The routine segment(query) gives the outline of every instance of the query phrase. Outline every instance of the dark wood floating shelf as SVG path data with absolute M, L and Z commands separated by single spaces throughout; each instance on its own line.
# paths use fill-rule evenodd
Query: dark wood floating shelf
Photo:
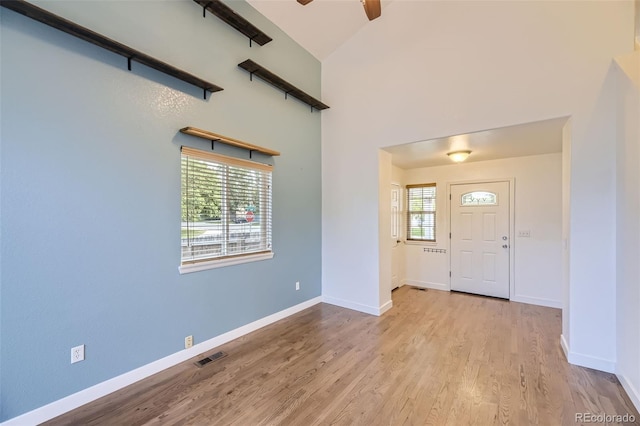
M 249 59 L 237 65 L 241 68 L 249 72 L 251 76 L 256 75 L 264 81 L 285 92 L 285 97 L 290 95 L 309 105 L 313 109 L 322 110 L 330 108 L 325 104 L 302 91 L 258 64 Z
M 261 46 L 273 40 L 267 35 L 248 21 L 219 0 L 193 0 L 203 7 L 203 16 L 205 16 L 204 10 L 207 10 L 249 38 L 251 43 L 253 40 Z
M 246 149 L 252 152 L 259 152 L 271 156 L 279 156 L 280 152 L 255 145 L 229 137 L 193 127 L 185 127 L 179 130 L 180 132 L 214 142 L 220 142 L 229 145 Z
M 186 72 L 125 45 L 49 12 L 23 0 L 0 0 L 0 6 L 4 7 L 47 25 L 127 58 L 129 71 L 131 68 L 131 61 L 137 62 L 191 84 L 204 90 L 204 96 L 206 100 L 206 91 L 215 92 L 223 90 L 221 87 Z

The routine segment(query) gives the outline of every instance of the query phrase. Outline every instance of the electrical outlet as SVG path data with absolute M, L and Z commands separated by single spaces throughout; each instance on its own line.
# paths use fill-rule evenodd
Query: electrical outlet
M 191 348 L 193 345 L 193 336 L 191 335 L 186 337 L 185 337 L 184 341 L 185 347 L 185 349 Z
M 518 237 L 525 238 L 530 238 L 531 236 L 531 231 L 529 230 L 520 230 L 518 233 Z
M 85 345 L 78 345 L 80 346 L 73 347 L 71 350 L 71 364 L 79 362 L 84 360 L 85 358 Z
M 296 290 L 300 290 L 300 282 L 298 281 L 297 280 L 295 288 Z

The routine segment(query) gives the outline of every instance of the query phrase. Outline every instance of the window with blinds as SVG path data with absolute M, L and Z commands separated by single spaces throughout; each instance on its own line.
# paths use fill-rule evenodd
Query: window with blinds
M 435 242 L 436 214 L 436 183 L 428 183 L 430 184 L 407 185 L 407 240 L 420 241 L 428 241 Z
M 181 243 L 181 265 L 189 265 L 207 261 L 224 260 L 272 253 L 272 166 L 255 162 L 219 155 L 182 146 L 181 165 L 181 212 L 182 216 Z

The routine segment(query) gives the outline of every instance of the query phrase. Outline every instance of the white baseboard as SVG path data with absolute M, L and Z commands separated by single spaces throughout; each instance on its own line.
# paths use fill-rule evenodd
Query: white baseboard
M 640 411 L 640 394 L 630 381 L 622 374 L 615 373 L 622 386 L 634 405 L 637 410 Z M 570 357 L 570 353 L 568 345 L 564 335 L 561 335 L 560 342 L 564 353 L 568 360 Z M 569 361 L 570 363 L 574 364 L 573 362 Z
M 515 296 L 510 298 L 511 301 L 516 302 L 531 304 L 535 305 L 548 307 L 562 309 L 562 302 L 550 299 L 540 298 L 528 296 Z
M 410 285 L 415 287 L 432 289 L 444 291 L 450 291 L 450 288 L 448 284 L 428 282 L 424 281 L 410 280 L 406 280 L 405 283 L 406 285 Z
M 583 354 L 572 352 L 563 334 L 561 336 L 561 346 L 569 363 L 576 365 L 601 371 L 609 373 L 615 373 L 616 362 L 614 361 Z
M 511 301 L 530 304 L 548 307 L 557 308 L 562 308 L 562 302 L 549 299 L 540 298 L 525 296 L 516 296 L 510 299 Z M 404 284 L 413 286 L 421 288 L 425 288 L 438 290 L 445 291 L 450 291 L 450 288 L 448 284 L 428 282 L 424 281 L 410 280 L 405 280 Z
M 640 394 L 638 391 L 631 383 L 627 378 L 627 377 L 621 374 L 616 374 L 617 377 L 624 389 L 634 405 L 637 410 L 640 411 Z
M 393 307 L 393 303 L 392 300 L 390 300 L 384 304 L 380 307 L 380 315 L 382 315 Z
M 322 302 L 357 311 L 377 316 L 381 316 L 381 315 L 392 307 L 392 302 L 390 301 L 379 307 L 371 306 L 358 303 L 342 299 L 329 296 L 322 296 Z
M 615 361 L 605 359 L 583 354 L 573 352 L 569 352 L 568 362 L 572 364 L 597 370 L 609 373 L 615 373 Z
M 193 346 L 193 347 L 173 354 L 131 371 L 98 384 L 36 409 L 3 422 L 0 426 L 19 426 L 39 424 L 121 389 L 136 382 L 217 347 L 230 341 L 245 335 L 322 302 L 322 297 L 317 297 L 255 321 Z

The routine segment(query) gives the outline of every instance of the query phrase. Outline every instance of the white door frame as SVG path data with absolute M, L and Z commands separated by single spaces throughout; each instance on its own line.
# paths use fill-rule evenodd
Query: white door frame
M 401 184 L 393 181 L 390 183 L 391 191 L 397 190 L 397 211 L 394 213 L 391 205 L 391 218 L 392 238 L 394 230 L 396 232 L 395 239 L 392 243 L 391 252 L 391 260 L 392 264 L 391 269 L 392 273 L 391 290 L 394 290 L 393 273 L 394 269 L 397 273 L 396 280 L 397 288 L 401 287 L 403 283 L 402 277 L 404 273 L 401 263 L 402 255 L 400 251 L 402 249 L 401 245 L 403 241 L 402 233 L 403 233 L 403 216 L 402 212 L 403 206 L 403 189 Z M 393 229 L 394 221 L 395 220 L 396 230 Z M 392 198 L 392 205 L 393 203 L 393 196 Z
M 448 243 L 448 263 L 450 269 L 451 267 L 451 221 L 451 188 L 453 185 L 466 184 L 477 184 L 501 182 L 509 182 L 509 274 L 509 301 L 515 296 L 515 206 L 515 178 L 496 178 L 494 179 L 484 179 L 447 182 L 447 192 L 446 199 L 448 200 L 445 213 L 447 222 L 447 226 L 449 234 Z M 451 291 L 451 275 L 450 273 L 448 284 L 449 291 Z

